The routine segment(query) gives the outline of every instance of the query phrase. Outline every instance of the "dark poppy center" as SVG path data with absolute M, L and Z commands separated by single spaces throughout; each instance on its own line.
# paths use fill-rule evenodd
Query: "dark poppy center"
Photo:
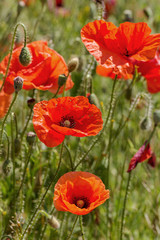
M 75 126 L 75 122 L 73 118 L 74 117 L 62 117 L 61 121 L 60 122 L 60 126 L 70 128 L 74 128 Z
M 77 207 L 82 209 L 83 208 L 88 208 L 90 204 L 88 198 L 82 196 L 82 197 L 77 198 L 75 197 L 73 202 Z

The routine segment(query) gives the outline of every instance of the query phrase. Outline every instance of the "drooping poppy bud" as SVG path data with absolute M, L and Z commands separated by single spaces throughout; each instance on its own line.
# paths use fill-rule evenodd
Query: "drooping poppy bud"
M 33 144 L 35 140 L 36 134 L 33 132 L 28 132 L 27 135 L 26 139 L 28 143 L 30 146 L 33 145 Z
M 75 57 L 71 59 L 68 64 L 68 71 L 71 72 L 72 72 L 78 68 L 79 63 L 79 59 L 76 57 Z
M 58 86 L 61 87 L 65 84 L 67 80 L 67 76 L 65 74 L 61 74 L 60 76 L 59 74 L 58 82 Z
M 24 66 L 28 66 L 31 62 L 31 58 L 32 60 L 31 54 L 28 48 L 29 47 L 23 47 L 20 53 L 19 58 L 20 63 Z
M 156 110 L 153 114 L 153 119 L 155 124 L 156 124 L 160 123 L 160 110 Z

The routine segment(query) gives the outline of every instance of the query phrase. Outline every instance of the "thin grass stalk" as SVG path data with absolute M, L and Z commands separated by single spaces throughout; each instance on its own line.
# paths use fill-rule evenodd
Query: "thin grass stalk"
M 70 233 L 66 240 L 70 240 L 72 237 L 73 232 L 76 224 L 79 216 L 77 214 L 75 221 L 73 225 Z
M 62 156 L 64 144 L 64 141 L 63 141 L 61 146 L 60 157 L 57 169 L 54 176 L 53 177 L 53 178 L 49 184 L 45 192 L 40 200 L 40 201 L 32 216 L 25 229 L 23 233 L 22 234 L 22 240 L 25 239 L 25 235 L 26 235 L 29 228 L 32 224 L 37 214 L 40 209 L 41 205 L 42 205 L 45 198 L 51 186 L 54 182 L 57 176 L 60 169 L 61 164 L 62 160 Z

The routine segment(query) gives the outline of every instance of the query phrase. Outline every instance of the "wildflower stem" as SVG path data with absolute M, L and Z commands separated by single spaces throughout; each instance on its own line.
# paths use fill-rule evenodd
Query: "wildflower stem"
M 14 212 L 15 204 L 15 172 L 16 168 L 15 159 L 15 152 L 14 137 L 14 133 L 13 124 L 14 126 L 13 114 L 11 114 L 11 148 L 12 146 L 11 150 L 12 148 L 11 155 L 13 166 L 13 183 L 12 187 L 13 193 L 13 210 Z
M 85 238 L 83 226 L 82 215 L 79 216 L 79 221 L 81 230 L 82 240 L 85 240 Z
M 125 212 L 127 199 L 128 195 L 130 182 L 131 178 L 131 172 L 129 172 L 127 184 L 126 189 L 124 201 L 123 205 L 122 214 L 121 223 L 120 236 L 120 240 L 122 240 L 123 234 L 123 228 L 124 224 Z
M 56 92 L 53 97 L 54 99 L 56 97 L 59 91 L 60 87 L 59 86 Z
M 23 186 L 26 174 L 27 166 L 28 168 L 28 163 L 29 163 L 32 152 L 32 146 L 29 147 L 29 148 L 27 160 L 24 167 L 22 178 L 21 184 L 17 193 L 16 198 L 18 198 L 20 192 Z
M 2 85 L 0 89 L 0 93 L 5 83 L 8 73 L 9 69 L 12 56 L 12 54 L 14 46 L 15 37 L 16 37 L 17 28 L 20 26 L 23 28 L 24 32 L 24 47 L 26 46 L 27 38 L 27 33 L 25 25 L 22 23 L 17 23 L 15 27 L 13 35 L 12 40 L 11 46 L 9 59 L 8 62 L 7 67 L 3 81 Z
M 30 112 L 27 120 L 23 130 L 21 134 L 21 143 L 22 141 L 27 128 L 32 115 L 32 109 L 30 109 Z
M 77 222 L 79 216 L 77 214 L 75 221 L 71 230 L 71 232 L 69 236 L 68 236 L 66 240 L 70 240 L 72 236 L 74 228 Z
M 62 160 L 62 156 L 64 144 L 64 141 L 63 141 L 61 146 L 60 157 L 57 169 L 53 177 L 53 178 L 49 184 L 45 192 L 40 200 L 40 201 L 31 218 L 24 231 L 22 235 L 22 240 L 23 240 L 26 233 L 27 233 L 28 229 L 32 223 L 37 214 L 37 213 L 39 210 L 41 206 L 42 205 L 45 198 L 48 192 L 48 191 L 55 180 L 59 171 L 61 164 Z
M 96 139 L 93 142 L 88 149 L 88 151 L 81 157 L 79 161 L 74 168 L 74 172 L 76 170 L 79 165 L 83 162 L 86 157 L 95 145 L 98 142 L 104 131 L 110 118 L 112 110 L 114 107 L 113 100 L 114 102 L 114 93 L 117 80 L 117 75 L 116 75 L 114 80 L 113 83 L 112 91 L 111 95 L 109 108 L 107 117 L 106 118 L 102 131 L 101 130 L 100 134 L 98 134 Z
M 0 144 L 1 146 L 3 133 L 5 123 L 10 112 L 14 103 L 16 100 L 18 94 L 16 91 L 15 94 L 10 106 L 7 113 L 6 114 L 4 119 L 2 123 L 2 126 L 0 136 Z
M 64 145 L 68 153 L 70 161 L 71 169 L 73 171 L 74 171 L 74 167 L 72 158 L 70 150 L 66 144 L 64 142 Z

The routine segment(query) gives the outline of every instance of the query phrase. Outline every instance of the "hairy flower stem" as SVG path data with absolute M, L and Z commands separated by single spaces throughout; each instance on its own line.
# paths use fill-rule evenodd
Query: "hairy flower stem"
M 125 213 L 127 198 L 129 190 L 129 188 L 131 177 L 131 172 L 129 172 L 127 184 L 126 189 L 124 201 L 123 205 L 122 214 L 121 223 L 120 236 L 120 240 L 122 240 L 123 234 L 123 229 L 124 223 Z
M 71 232 L 69 236 L 68 236 L 66 240 L 70 240 L 72 236 L 75 226 L 77 222 L 79 216 L 77 214 L 75 221 L 71 230 Z
M 42 205 L 45 198 L 51 186 L 54 182 L 57 176 L 60 169 L 61 164 L 62 160 L 62 155 L 63 151 L 64 141 L 63 141 L 61 146 L 60 157 L 57 169 L 53 177 L 53 178 L 49 184 L 45 192 L 40 200 L 40 201 L 32 216 L 25 229 L 22 235 L 22 240 L 25 239 L 25 236 L 27 232 L 29 227 L 31 226 L 33 221 L 37 214 L 40 209 L 41 205 Z
M 1 92 L 6 80 L 8 73 L 9 69 L 12 56 L 12 54 L 14 46 L 15 39 L 17 31 L 17 29 L 20 25 L 23 29 L 24 31 L 24 47 L 26 46 L 27 38 L 27 33 L 25 25 L 21 23 L 17 23 L 15 27 L 12 39 L 11 47 L 10 52 L 10 54 L 7 67 L 3 81 L 2 85 L 0 89 L 0 93 Z
M 0 136 L 0 146 L 1 146 L 3 134 L 4 126 L 8 116 L 11 111 L 13 105 L 16 100 L 18 94 L 16 91 L 15 94 L 10 106 L 7 113 L 6 114 L 4 119 L 2 123 L 2 126 Z
M 107 117 L 106 118 L 102 131 L 98 134 L 96 139 L 93 142 L 88 149 L 88 151 L 81 157 L 79 161 L 74 168 L 74 172 L 76 170 L 78 166 L 82 163 L 92 149 L 99 140 L 103 133 L 107 125 L 112 113 L 112 109 L 113 109 L 115 105 L 113 104 L 114 100 L 114 93 L 117 80 L 117 74 L 113 82 L 112 92 L 111 95 L 109 108 Z
M 64 145 L 68 153 L 70 161 L 71 169 L 73 172 L 74 170 L 74 166 L 71 154 L 70 150 L 66 144 L 64 142 Z
M 80 215 L 79 218 L 79 220 L 81 231 L 82 240 L 85 240 L 84 229 L 83 228 L 83 224 L 82 215 Z
M 30 159 L 32 152 L 32 146 L 30 146 L 29 149 L 26 163 L 25 164 L 23 172 L 21 184 L 17 193 L 16 197 L 17 199 L 23 186 L 26 174 L 26 172 Z
M 11 145 L 12 149 L 11 153 L 11 157 L 13 165 L 13 183 L 12 187 L 13 195 L 13 204 L 12 206 L 14 212 L 15 204 L 15 180 L 16 182 L 15 175 L 16 166 L 15 159 L 15 153 L 14 138 L 14 131 L 13 127 L 14 123 L 13 115 L 11 114 L 12 115 L 11 118 Z

